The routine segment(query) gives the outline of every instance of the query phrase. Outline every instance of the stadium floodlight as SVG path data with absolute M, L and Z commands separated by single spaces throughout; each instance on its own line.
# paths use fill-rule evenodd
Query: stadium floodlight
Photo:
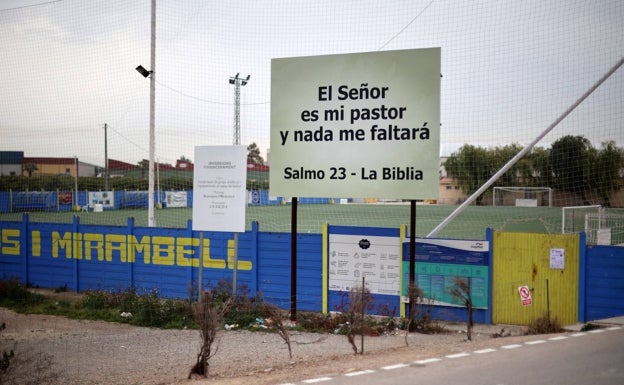
M 146 69 L 141 65 L 140 65 L 136 67 L 136 69 L 140 74 L 146 78 L 150 76 L 151 75 L 153 71 L 149 71 Z
M 240 132 L 240 87 L 246 85 L 249 81 L 251 75 L 247 75 L 244 79 L 239 77 L 240 73 L 238 73 L 233 77 L 229 77 L 229 84 L 235 85 L 234 100 L 234 126 L 233 145 L 239 145 L 241 137 Z
M 235 84 L 239 78 L 239 74 L 241 73 L 237 73 L 234 77 L 230 77 L 229 82 L 229 84 Z

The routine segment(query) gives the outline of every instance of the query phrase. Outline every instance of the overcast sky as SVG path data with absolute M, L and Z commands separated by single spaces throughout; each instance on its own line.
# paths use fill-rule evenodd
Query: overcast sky
M 192 157 L 194 145 L 233 144 L 233 88 L 227 80 L 240 71 L 241 76 L 252 75 L 249 84 L 241 89 L 241 125 L 243 145 L 256 142 L 265 154 L 269 143 L 270 121 L 270 62 L 272 58 L 415 48 L 442 47 L 441 152 L 446 156 L 464 142 L 479 145 L 526 144 L 539 134 L 624 55 L 624 2 L 619 0 L 591 1 L 580 0 L 542 1 L 370 0 L 268 1 L 188 1 L 158 0 L 156 43 L 156 151 L 159 161 L 172 164 L 181 156 Z M 24 151 L 26 156 L 77 156 L 83 161 L 102 165 L 104 160 L 104 123 L 108 124 L 109 157 L 133 163 L 148 157 L 149 82 L 134 70 L 140 64 L 150 69 L 150 0 L 66 0 L 60 1 L 0 0 L 0 151 Z M 542 142 L 544 147 L 561 135 L 585 135 L 596 146 L 609 139 L 624 147 L 624 71 L 623 67 Z

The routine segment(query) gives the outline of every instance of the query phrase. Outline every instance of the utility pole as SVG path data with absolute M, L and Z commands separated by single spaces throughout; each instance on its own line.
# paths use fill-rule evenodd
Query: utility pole
M 238 146 L 241 142 L 240 123 L 240 87 L 246 85 L 250 79 L 250 75 L 243 79 L 239 77 L 239 72 L 234 77 L 230 77 L 229 84 L 233 84 L 235 88 L 234 97 L 234 125 L 233 144 Z
M 149 157 L 148 180 L 148 227 L 155 227 L 154 200 L 154 194 L 155 142 L 155 59 L 156 37 L 156 0 L 151 0 L 151 51 L 150 70 L 145 69 L 141 64 L 136 69 L 144 78 L 150 77 L 150 105 L 149 128 Z
M 104 123 L 104 177 L 104 192 L 110 191 L 109 190 L 109 173 L 108 156 L 107 135 L 107 123 Z

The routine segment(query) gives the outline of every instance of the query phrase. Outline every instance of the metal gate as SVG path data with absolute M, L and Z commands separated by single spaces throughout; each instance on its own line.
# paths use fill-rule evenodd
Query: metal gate
M 579 234 L 546 234 L 497 232 L 493 232 L 492 261 L 492 323 L 499 324 L 527 325 L 537 318 L 550 314 L 551 318 L 556 318 L 562 326 L 578 322 L 578 290 L 580 239 Z

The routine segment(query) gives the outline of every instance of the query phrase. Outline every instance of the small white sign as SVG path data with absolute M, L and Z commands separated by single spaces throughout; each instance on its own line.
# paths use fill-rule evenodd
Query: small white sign
M 523 306 L 528 306 L 532 304 L 532 299 L 530 290 L 528 286 L 524 285 L 517 288 L 520 296 L 521 302 Z
M 550 251 L 550 268 L 553 269 L 559 269 L 563 270 L 565 265 L 565 250 L 560 248 L 551 248 Z
M 194 231 L 202 231 L 245 232 L 245 226 L 247 155 L 245 146 L 195 146 L 195 160 L 193 190 L 193 213 L 192 226 Z

